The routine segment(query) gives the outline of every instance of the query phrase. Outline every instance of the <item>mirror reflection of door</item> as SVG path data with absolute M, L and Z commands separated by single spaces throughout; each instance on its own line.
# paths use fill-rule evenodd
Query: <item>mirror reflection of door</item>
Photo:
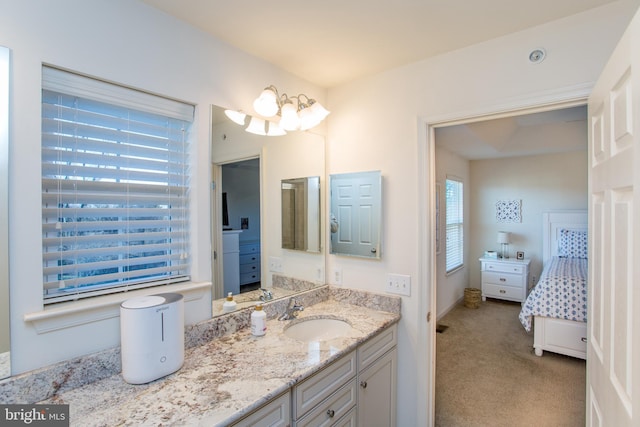
M 222 217 L 217 226 L 222 229 L 223 243 L 223 280 L 224 296 L 229 292 L 236 294 L 261 288 L 260 254 L 261 250 L 260 233 L 260 158 L 255 158 L 222 165 L 222 174 L 221 191 L 225 196 Z
M 378 171 L 353 173 L 331 175 L 331 211 L 330 215 L 331 237 L 331 253 L 362 257 L 375 258 L 380 258 L 381 186 L 381 173 Z

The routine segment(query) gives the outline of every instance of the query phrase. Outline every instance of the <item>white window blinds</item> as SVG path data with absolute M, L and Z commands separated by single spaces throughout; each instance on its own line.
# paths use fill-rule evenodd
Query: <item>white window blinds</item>
M 42 208 L 44 301 L 49 303 L 175 282 L 189 279 L 189 173 L 188 141 L 194 106 L 49 67 L 43 67 L 42 117 Z
M 446 269 L 447 273 L 460 268 L 463 264 L 463 251 L 464 247 L 463 224 L 463 183 L 455 178 L 446 178 L 446 185 Z

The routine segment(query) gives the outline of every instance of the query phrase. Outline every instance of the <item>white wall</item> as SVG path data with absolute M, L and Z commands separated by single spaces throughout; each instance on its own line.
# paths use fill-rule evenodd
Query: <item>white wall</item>
M 539 277 L 542 267 L 542 213 L 551 210 L 586 210 L 588 205 L 587 182 L 587 150 L 548 155 L 517 157 L 508 159 L 478 160 L 470 161 L 471 200 L 471 243 L 470 247 L 471 275 L 470 283 L 472 287 L 480 287 L 480 266 L 478 260 L 486 250 L 500 250 L 500 245 L 496 243 L 498 230 L 511 232 L 510 256 L 515 257 L 515 251 L 523 251 L 526 258 L 531 258 L 530 271 L 530 287 L 535 277 Z M 496 218 L 495 203 L 499 200 L 521 200 L 522 223 L 497 223 Z M 586 147 L 586 134 L 583 138 Z
M 209 281 L 211 276 L 210 207 L 210 157 L 209 104 L 216 104 L 249 111 L 253 100 L 266 85 L 270 84 L 312 94 L 326 106 L 324 91 L 184 24 L 137 1 L 34 0 L 24 1 L 0 0 L 0 44 L 9 47 L 12 55 L 10 177 L 9 217 L 11 228 L 10 255 L 11 327 L 12 365 L 15 374 L 72 357 L 119 345 L 119 320 L 115 316 L 80 325 L 65 327 L 49 333 L 37 333 L 32 323 L 23 321 L 26 314 L 43 310 L 41 257 L 40 112 L 41 64 L 46 63 L 196 104 L 194 135 L 192 194 L 192 277 L 194 281 Z M 194 322 L 210 316 L 210 295 L 189 303 L 187 322 Z
M 475 183 L 470 176 L 470 165 L 469 161 L 444 148 L 436 146 L 436 181 L 440 186 L 440 251 L 436 259 L 437 278 L 436 303 L 438 320 L 447 312 L 464 296 L 464 288 L 469 286 L 469 273 L 473 265 L 473 258 L 469 256 L 472 231 L 470 225 L 472 221 L 470 197 Z M 464 239 L 463 267 L 448 275 L 446 273 L 446 240 L 445 236 L 446 230 L 446 221 L 445 184 L 448 176 L 459 178 L 463 183 L 463 217 L 465 222 L 463 231 Z
M 431 194 L 419 194 L 421 172 L 430 175 L 420 155 L 426 139 L 423 121 L 441 120 L 445 117 L 463 117 L 486 112 L 502 111 L 505 106 L 519 103 L 548 102 L 559 92 L 573 88 L 590 89 L 637 6 L 618 2 L 581 14 L 393 70 L 332 89 L 329 94 L 330 118 L 328 132 L 328 174 L 381 169 L 384 178 L 383 237 L 383 258 L 379 261 L 351 259 L 328 255 L 327 269 L 342 268 L 344 286 L 383 292 L 387 273 L 410 274 L 412 281 L 411 297 L 402 297 L 402 317 L 399 329 L 398 425 L 426 425 L 429 418 L 429 391 L 425 382 L 433 360 L 428 344 L 431 330 L 425 331 L 424 305 L 431 306 L 429 294 L 420 299 L 420 288 L 430 289 L 429 279 L 432 272 L 423 270 L 429 261 L 420 258 L 421 235 L 431 239 L 424 216 L 420 217 L 421 200 Z M 531 48 L 544 46 L 548 56 L 542 64 L 529 64 L 527 58 Z

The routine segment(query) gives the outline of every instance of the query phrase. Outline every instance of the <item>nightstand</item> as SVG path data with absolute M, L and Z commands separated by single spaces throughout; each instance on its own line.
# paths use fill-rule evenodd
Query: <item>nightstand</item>
M 519 260 L 514 258 L 502 259 L 480 258 L 481 268 L 481 277 L 482 299 L 485 302 L 487 297 L 519 302 L 522 303 L 526 300 L 529 278 L 529 269 L 530 259 Z

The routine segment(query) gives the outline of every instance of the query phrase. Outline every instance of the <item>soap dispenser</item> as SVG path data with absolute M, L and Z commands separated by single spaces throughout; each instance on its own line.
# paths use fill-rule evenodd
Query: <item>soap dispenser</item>
M 232 292 L 229 292 L 226 298 L 226 300 L 223 304 L 223 311 L 224 313 L 228 313 L 234 311 L 237 307 L 237 303 L 233 300 L 233 296 Z

